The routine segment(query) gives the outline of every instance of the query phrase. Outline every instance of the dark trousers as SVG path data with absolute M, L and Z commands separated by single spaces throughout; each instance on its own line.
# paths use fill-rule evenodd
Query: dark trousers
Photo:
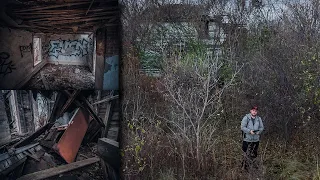
M 242 167 L 246 169 L 251 165 L 252 165 L 253 160 L 257 157 L 257 153 L 259 145 L 259 142 L 249 142 L 243 141 L 242 150 L 243 150 L 244 158 L 242 162 Z

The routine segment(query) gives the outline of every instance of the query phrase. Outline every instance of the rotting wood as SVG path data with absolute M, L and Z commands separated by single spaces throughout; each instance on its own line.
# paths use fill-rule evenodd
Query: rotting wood
M 34 70 L 23 79 L 18 83 L 17 84 L 13 89 L 24 89 L 23 86 L 25 86 L 28 81 L 37 73 L 45 66 L 47 62 L 46 61 L 42 61 L 42 62 L 38 64 Z
M 35 132 L 31 135 L 25 138 L 14 145 L 12 147 L 16 148 L 19 147 L 23 146 L 23 145 L 27 144 L 36 138 L 43 133 L 49 128 L 51 127 L 49 123 L 44 126 L 40 128 Z
M 87 10 L 85 15 L 87 15 L 90 9 L 91 8 L 94 1 L 95 0 L 92 0 L 88 9 L 89 10 Z
M 69 97 L 67 101 L 62 108 L 58 114 L 59 116 L 63 116 L 62 115 L 73 102 L 79 93 L 81 91 L 77 90 L 74 90 L 70 97 Z
M 98 115 L 95 113 L 93 107 L 91 105 L 84 96 L 80 95 L 81 102 L 82 101 L 83 101 L 86 108 L 95 120 L 97 120 L 100 124 L 101 125 L 104 127 L 105 127 L 105 125 Z
M 32 141 L 47 130 L 48 129 L 50 129 L 54 124 L 54 122 L 56 117 L 57 111 L 61 103 L 60 101 L 62 100 L 61 93 L 58 93 L 58 95 L 55 102 L 54 106 L 50 115 L 50 117 L 47 124 L 40 128 L 31 135 L 20 141 L 12 146 L 13 147 L 15 148 L 23 146 L 31 142 Z
M 69 20 L 76 19 L 78 20 L 83 19 L 94 18 L 103 16 L 113 14 L 120 13 L 118 12 L 104 12 L 102 13 L 96 14 L 85 17 L 72 15 L 73 14 L 69 15 L 61 15 L 53 17 L 52 16 L 44 17 L 39 16 L 38 18 L 29 19 L 25 19 L 26 22 L 30 22 L 47 21 L 56 21 Z
M 41 79 L 45 87 L 45 90 L 49 90 L 49 87 L 45 78 L 42 71 L 40 73 Z
M 27 157 L 23 157 L 23 158 L 19 160 L 12 165 L 8 168 L 1 172 L 1 174 L 7 174 L 12 171 L 27 160 Z
M 93 119 L 95 119 L 101 126 L 105 127 L 104 123 L 102 121 L 99 117 L 100 116 L 97 116 L 90 104 L 86 99 L 86 98 L 81 95 L 77 96 L 80 97 L 80 98 L 83 103 L 84 104 L 80 103 L 76 98 L 74 101 L 74 103 L 78 106 L 83 108 L 88 111 Z M 63 91 L 66 95 L 70 97 L 72 95 L 67 91 Z
M 18 180 L 39 180 L 51 177 L 67 172 L 95 163 L 99 161 L 100 159 L 96 157 L 92 158 L 90 158 L 85 160 L 79 161 L 65 165 L 60 166 L 33 173 L 25 175 L 17 179 Z
M 58 15 L 63 14 L 71 14 L 72 16 L 72 13 L 81 13 L 83 16 L 86 11 L 85 9 L 74 9 L 70 10 L 64 9 L 59 9 L 57 10 L 45 10 L 30 12 L 15 12 L 14 15 L 49 15 L 47 14 L 51 15 L 58 14 Z M 120 8 L 115 6 L 116 7 L 107 7 L 100 9 L 91 9 L 90 12 L 102 12 L 112 10 L 120 10 Z
M 111 109 L 112 107 L 112 103 L 109 101 L 107 105 L 106 110 L 103 121 L 105 125 L 105 126 L 102 130 L 101 137 L 103 138 L 107 136 L 108 128 L 108 123 L 110 116 Z M 113 95 L 113 91 L 112 94 L 110 95 Z
M 75 23 L 81 22 L 94 21 L 101 20 L 112 19 L 116 17 L 114 16 L 106 16 L 104 17 L 88 18 L 81 19 L 75 20 L 67 20 L 56 22 L 52 22 L 48 24 L 52 25 L 64 24 Z M 36 22 L 35 24 L 37 24 Z
M 120 98 L 119 97 L 119 95 L 114 95 L 116 96 L 109 96 L 102 100 L 96 102 L 91 105 L 101 104 L 100 103 L 108 102 L 112 100 Z
M 24 154 L 33 159 L 37 161 L 38 162 L 40 162 L 40 159 L 32 154 L 26 151 L 22 153 L 24 153 Z
M 31 11 L 40 10 L 50 9 L 64 7 L 69 6 L 67 7 L 78 5 L 87 4 L 90 2 L 80 2 L 76 3 L 68 3 L 57 5 L 49 5 L 40 7 L 32 8 L 31 8 L 20 10 L 14 11 L 17 12 L 27 12 Z

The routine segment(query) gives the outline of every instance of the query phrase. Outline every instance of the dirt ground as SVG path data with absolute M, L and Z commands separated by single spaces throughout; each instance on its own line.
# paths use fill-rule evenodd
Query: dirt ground
M 90 89 L 94 89 L 94 82 L 95 84 L 94 75 L 90 71 L 87 66 L 65 65 L 61 65 L 47 64 L 35 75 L 33 76 L 24 88 L 29 89 L 44 89 L 42 90 L 48 89 L 52 90 L 53 89 L 57 90 L 62 89 L 82 89 L 86 90 Z

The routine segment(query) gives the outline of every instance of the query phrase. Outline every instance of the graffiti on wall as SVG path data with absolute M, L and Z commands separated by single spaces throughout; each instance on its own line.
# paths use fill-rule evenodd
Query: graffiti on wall
M 32 43 L 28 44 L 30 45 L 23 46 L 19 46 L 21 55 L 22 58 L 23 56 L 23 54 L 26 53 L 32 52 Z
M 8 74 L 12 73 L 16 68 L 12 61 L 9 60 L 10 56 L 7 52 L 1 52 L 0 55 L 0 74 L 3 78 L 4 77 Z
M 51 40 L 50 42 L 50 46 L 48 51 L 49 55 L 54 57 L 57 58 L 60 56 L 76 56 L 83 57 L 87 55 L 88 55 L 88 47 L 89 41 L 84 38 L 81 40 L 82 39 L 74 40 L 64 40 L 60 39 L 56 40 Z

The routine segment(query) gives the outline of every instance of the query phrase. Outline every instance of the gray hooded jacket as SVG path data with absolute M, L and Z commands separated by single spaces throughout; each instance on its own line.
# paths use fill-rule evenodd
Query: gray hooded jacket
M 258 142 L 260 139 L 260 135 L 264 129 L 263 123 L 260 117 L 258 116 L 255 117 L 255 119 L 251 120 L 251 115 L 250 113 L 246 115 L 245 115 L 241 122 L 241 129 L 244 133 L 243 141 L 252 142 Z M 250 132 L 252 130 L 259 130 L 253 135 L 251 135 Z

